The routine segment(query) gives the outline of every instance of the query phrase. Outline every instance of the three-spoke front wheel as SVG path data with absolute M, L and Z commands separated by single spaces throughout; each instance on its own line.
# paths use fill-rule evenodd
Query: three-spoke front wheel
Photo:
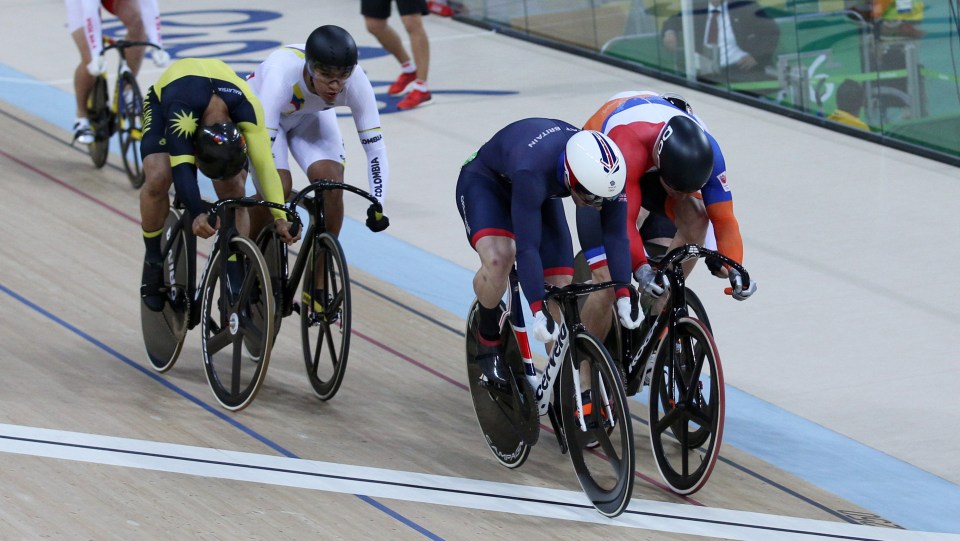
M 651 379 L 649 405 L 651 445 L 656 463 L 663 479 L 672 490 L 680 494 L 693 494 L 706 483 L 715 465 L 721 447 L 725 410 L 723 373 L 719 357 L 712 335 L 705 325 L 697 319 L 686 317 L 680 319 L 672 332 L 660 347 Z
M 351 328 L 351 301 L 349 275 L 343 251 L 338 239 L 327 233 L 322 233 L 312 241 L 304 274 L 300 313 L 302 342 L 305 365 L 308 377 L 315 393 L 322 400 L 329 400 L 335 395 L 343 381 L 348 358 Z
M 560 382 L 560 397 L 562 425 L 570 457 L 583 490 L 600 513 L 612 517 L 622 514 L 629 502 L 634 482 L 635 454 L 632 425 L 620 370 L 615 367 L 607 351 L 594 336 L 582 332 L 576 336 L 564 362 Z M 574 358 L 579 362 L 579 370 L 574 369 Z M 582 410 L 577 406 L 583 404 Z
M 204 365 L 209 385 L 220 404 L 227 409 L 235 411 L 243 409 L 253 401 L 265 377 L 273 342 L 274 308 L 270 278 L 266 263 L 256 245 L 245 237 L 238 236 L 230 239 L 228 251 L 216 250 L 211 258 L 204 286 L 201 322 Z

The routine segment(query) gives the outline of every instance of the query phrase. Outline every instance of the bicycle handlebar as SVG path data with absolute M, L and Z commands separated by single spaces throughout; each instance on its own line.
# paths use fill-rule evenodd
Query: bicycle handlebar
M 319 179 L 311 182 L 311 184 L 296 194 L 289 204 L 291 209 L 295 209 L 306 196 L 314 192 L 320 191 L 341 190 L 351 192 L 368 200 L 371 204 L 368 208 L 368 226 L 375 232 L 385 229 L 389 222 L 387 218 L 383 213 L 383 207 L 377 198 L 364 190 L 348 184 L 324 179 Z M 369 222 L 371 211 L 380 215 L 379 219 L 383 220 L 384 225 L 380 228 L 375 228 L 371 226 Z
M 548 329 L 552 331 L 555 322 L 546 306 L 552 299 L 561 299 L 585 295 L 605 289 L 625 287 L 629 290 L 631 299 L 631 304 L 637 312 L 631 314 L 635 318 L 639 313 L 639 295 L 635 288 L 631 283 L 627 283 L 612 281 L 597 283 L 572 283 L 566 286 L 561 287 L 550 284 L 545 284 L 546 291 L 543 300 L 545 306 L 542 311 L 547 319 Z
M 223 209 L 235 207 L 242 207 L 246 208 L 258 206 L 284 211 L 289 218 L 292 217 L 289 233 L 292 237 L 296 237 L 302 225 L 302 221 L 296 211 L 284 205 L 252 198 L 228 198 L 217 201 L 210 209 L 207 218 L 208 224 L 212 227 L 216 227 L 216 221 L 219 214 Z
M 375 210 L 382 213 L 382 206 L 378 200 L 372 195 L 364 190 L 348 184 L 322 179 L 311 181 L 311 184 L 299 192 L 290 203 L 290 207 L 296 207 L 307 195 L 316 191 L 326 191 L 338 189 L 348 191 L 356 194 L 370 201 Z
M 124 49 L 137 46 L 152 47 L 156 49 L 162 49 L 162 47 L 151 42 L 139 41 L 115 40 L 111 38 L 104 36 L 104 41 L 105 45 L 101 50 L 99 54 L 102 56 L 108 51 L 112 49 Z
M 705 248 L 695 244 L 687 244 L 672 250 L 662 257 L 657 264 L 657 271 L 656 280 L 662 283 L 662 278 L 665 273 L 685 262 L 693 259 L 704 258 L 730 266 L 739 272 L 742 278 L 744 288 L 749 287 L 750 281 L 749 274 L 745 268 L 736 261 L 716 251 Z

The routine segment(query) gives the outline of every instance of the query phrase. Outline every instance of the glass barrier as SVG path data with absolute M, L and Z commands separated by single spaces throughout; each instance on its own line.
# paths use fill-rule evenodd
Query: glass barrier
M 637 67 L 682 80 L 695 88 L 703 85 L 761 102 L 771 107 L 877 134 L 885 142 L 917 150 L 948 163 L 960 164 L 960 27 L 957 0 L 856 0 L 463 0 L 451 2 L 459 18 L 484 26 L 503 29 Z

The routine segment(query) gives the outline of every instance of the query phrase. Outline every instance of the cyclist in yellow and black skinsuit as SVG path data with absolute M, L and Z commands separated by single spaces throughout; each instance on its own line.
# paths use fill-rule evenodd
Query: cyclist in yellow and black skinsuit
M 246 152 L 256 174 L 259 190 L 267 201 L 283 204 L 283 191 L 271 151 L 271 143 L 264 124 L 264 115 L 260 102 L 244 80 L 221 60 L 186 58 L 173 63 L 147 92 L 144 108 L 144 127 L 141 145 L 145 181 L 140 194 L 141 220 L 146 249 L 141 294 L 148 307 L 156 311 L 162 310 L 166 298 L 162 278 L 161 235 L 169 205 L 169 191 L 172 184 L 194 219 L 192 231 L 203 239 L 212 236 L 216 230 L 207 223 L 207 209 L 201 198 L 197 180 L 197 168 L 206 173 L 219 170 L 212 177 L 218 198 L 244 197 L 246 172 L 243 159 L 231 170 L 224 170 L 221 164 L 205 164 L 197 159 L 198 145 L 234 145 L 237 152 Z M 284 213 L 271 208 L 275 218 L 277 231 L 287 243 L 293 242 Z M 232 141 L 218 135 L 210 136 L 211 128 L 223 128 L 227 126 L 237 135 Z M 238 214 L 238 226 L 243 233 L 249 224 L 245 211 Z

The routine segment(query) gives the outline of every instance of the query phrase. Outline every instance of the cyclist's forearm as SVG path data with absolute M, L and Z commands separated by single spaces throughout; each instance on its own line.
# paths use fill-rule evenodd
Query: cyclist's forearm
M 174 184 L 177 193 L 193 217 L 198 216 L 206 211 L 200 192 L 192 159 L 176 163 L 172 163 L 173 167 L 172 171 Z M 172 161 L 176 158 L 172 157 Z
M 273 203 L 284 204 L 283 190 L 279 175 L 276 174 L 274 169 L 274 179 L 266 181 L 261 181 L 261 188 L 265 200 Z M 271 208 L 271 212 L 275 219 L 286 219 L 286 213 L 280 210 Z
M 360 132 L 361 142 L 365 151 L 368 165 L 368 172 L 369 191 L 382 205 L 384 204 L 389 175 L 389 163 L 386 148 L 380 128 Z

